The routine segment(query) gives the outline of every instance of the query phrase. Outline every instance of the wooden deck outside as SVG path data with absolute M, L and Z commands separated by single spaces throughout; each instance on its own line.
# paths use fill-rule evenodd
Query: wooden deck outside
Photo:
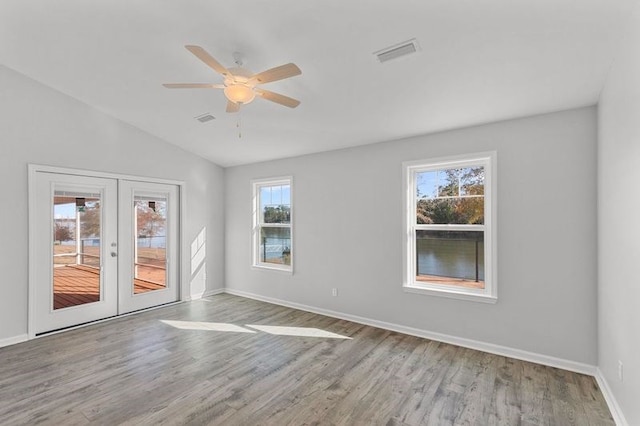
M 84 265 L 64 265 L 66 266 L 55 267 L 53 275 L 54 279 L 54 309 L 58 309 L 89 303 L 100 301 L 99 286 L 100 277 L 98 268 Z M 134 279 L 134 292 L 137 294 L 165 288 L 164 285 L 140 279 Z
M 448 285 L 460 287 L 469 288 L 484 289 L 485 284 L 484 281 L 479 281 L 467 280 L 458 278 L 437 276 L 433 275 L 427 275 L 421 274 L 416 277 L 416 281 L 423 282 L 427 282 L 437 284 Z

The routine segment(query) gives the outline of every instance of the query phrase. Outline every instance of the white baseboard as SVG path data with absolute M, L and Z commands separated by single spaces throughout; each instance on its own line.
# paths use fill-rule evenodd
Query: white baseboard
M 2 339 L 0 339 L 0 347 L 8 346 L 11 345 L 23 342 L 29 340 L 28 335 L 29 334 L 21 334 L 23 335 L 19 335 L 8 338 Z
M 204 297 L 213 296 L 213 295 L 225 293 L 225 289 L 223 288 L 220 288 L 216 289 L 210 290 L 204 293 L 202 297 Z
M 610 411 L 612 415 L 617 426 L 628 426 L 629 424 L 626 420 L 622 411 L 606 379 L 599 368 L 597 368 L 595 378 L 606 401 Z
M 202 293 L 198 294 L 193 294 L 189 297 L 185 299 L 185 301 L 196 300 L 206 297 L 212 296 L 217 294 L 224 293 L 226 289 L 222 288 L 217 288 L 219 289 L 208 290 Z
M 266 302 L 336 318 L 415 336 L 450 344 L 535 363 L 588 375 L 595 376 L 597 368 L 592 365 L 521 350 L 504 346 L 439 333 L 391 323 L 376 320 L 297 303 L 228 288 L 224 292 L 230 294 Z

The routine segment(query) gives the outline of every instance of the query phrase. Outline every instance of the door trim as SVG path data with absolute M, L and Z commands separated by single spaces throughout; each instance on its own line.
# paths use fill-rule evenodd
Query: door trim
M 178 302 L 186 299 L 190 293 L 187 287 L 190 281 L 189 268 L 185 263 L 188 259 L 187 253 L 189 248 L 184 235 L 186 211 L 186 185 L 184 181 L 98 171 L 36 164 L 27 164 L 28 170 L 28 257 L 28 319 L 27 328 L 29 340 L 36 338 L 35 321 L 36 312 L 35 295 L 35 279 L 36 275 L 35 254 L 36 238 L 35 225 L 37 218 L 35 209 L 36 201 L 36 174 L 40 172 L 114 179 L 118 181 L 127 180 L 174 185 L 178 187 L 179 195 L 178 216 L 179 250 L 177 263 L 179 284 L 178 289 Z

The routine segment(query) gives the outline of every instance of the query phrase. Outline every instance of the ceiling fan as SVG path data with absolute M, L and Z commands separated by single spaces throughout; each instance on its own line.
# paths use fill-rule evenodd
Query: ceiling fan
M 242 62 L 238 54 L 234 54 L 236 67 L 228 69 L 223 66 L 200 46 L 186 45 L 187 49 L 212 69 L 224 76 L 224 84 L 198 83 L 175 83 L 163 84 L 164 87 L 174 89 L 196 88 L 219 89 L 224 89 L 224 94 L 228 100 L 226 112 L 230 113 L 239 112 L 240 106 L 252 102 L 256 96 L 292 108 L 298 107 L 300 101 L 277 93 L 262 89 L 259 85 L 292 77 L 301 74 L 301 70 L 293 63 L 283 65 L 255 74 L 242 67 Z

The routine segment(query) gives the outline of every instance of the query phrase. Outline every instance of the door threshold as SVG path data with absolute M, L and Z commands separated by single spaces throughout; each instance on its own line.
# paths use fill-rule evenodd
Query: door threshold
M 112 316 L 71 326 L 49 331 L 38 333 L 33 338 L 38 338 L 52 335 L 81 328 L 88 326 L 105 322 L 115 319 L 121 318 L 132 315 L 178 304 L 185 302 L 183 301 L 176 301 L 167 303 L 146 308 L 141 309 L 126 313 Z

